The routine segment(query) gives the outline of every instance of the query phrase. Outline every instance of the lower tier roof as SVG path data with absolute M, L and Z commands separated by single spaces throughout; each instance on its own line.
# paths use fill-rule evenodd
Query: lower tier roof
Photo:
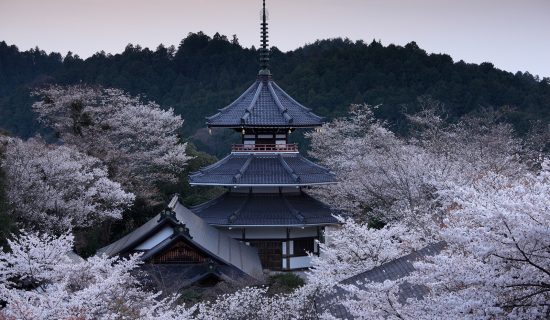
M 331 210 L 328 206 L 308 195 L 302 192 L 296 193 L 249 193 L 228 192 L 215 199 L 195 207 L 190 208 L 195 214 L 211 225 L 219 226 L 238 227 L 271 226 L 290 226 L 325 225 L 338 224 L 338 220 L 333 216 Z
M 302 156 L 298 153 L 270 153 L 266 154 L 250 153 L 232 153 L 216 163 L 191 174 L 188 179 L 191 185 L 248 186 L 301 186 L 336 183 L 335 175 L 327 169 L 312 162 Z

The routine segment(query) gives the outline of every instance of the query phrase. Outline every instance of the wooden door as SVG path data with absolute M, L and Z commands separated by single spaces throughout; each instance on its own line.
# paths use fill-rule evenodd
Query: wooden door
M 277 240 L 249 240 L 250 245 L 258 249 L 259 254 L 262 266 L 264 269 L 277 270 L 282 270 L 282 242 Z

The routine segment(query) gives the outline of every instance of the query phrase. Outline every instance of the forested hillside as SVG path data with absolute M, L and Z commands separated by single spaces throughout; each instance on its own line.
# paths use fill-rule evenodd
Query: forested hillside
M 515 110 L 506 116 L 521 132 L 531 119 L 550 119 L 550 79 L 539 79 L 527 73 L 511 73 L 496 69 L 489 62 L 479 65 L 453 61 L 450 56 L 443 54 L 428 54 L 413 42 L 403 47 L 394 45 L 384 46 L 377 42 L 367 43 L 338 39 L 320 41 L 286 53 L 272 48 L 271 68 L 275 81 L 292 96 L 321 115 L 331 118 L 345 114 L 350 103 L 381 104 L 376 116 L 389 121 L 399 132 L 404 132 L 402 111 L 413 112 L 418 109 L 417 97 L 427 95 L 443 102 L 452 118 L 485 107 L 511 106 Z M 235 37 L 230 40 L 224 36 L 216 35 L 212 38 L 200 33 L 190 33 L 177 48 L 160 46 L 154 50 L 128 45 L 123 53 L 112 55 L 101 52 L 85 60 L 71 54 L 64 57 L 57 53 L 46 53 L 38 48 L 22 52 L 16 47 L 0 41 L 0 126 L 15 135 L 27 137 L 33 135 L 36 129 L 31 108 L 33 99 L 28 95 L 31 88 L 50 83 L 71 84 L 83 82 L 124 89 L 134 95 L 139 94 L 157 102 L 164 108 L 173 107 L 185 120 L 183 136 L 193 136 L 201 149 L 213 152 L 200 142 L 205 133 L 196 134 L 198 129 L 204 128 L 204 117 L 213 114 L 236 98 L 254 80 L 258 67 L 258 51 L 254 48 L 243 48 Z

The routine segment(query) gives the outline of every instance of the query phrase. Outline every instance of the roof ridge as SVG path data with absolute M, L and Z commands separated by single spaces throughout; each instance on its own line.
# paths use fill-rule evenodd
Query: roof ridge
M 273 81 L 268 81 L 267 84 L 272 97 L 276 104 L 279 110 L 285 119 L 288 123 L 292 123 L 293 122 L 293 118 L 288 113 L 288 109 L 282 105 L 282 104 L 274 90 L 272 85 L 271 82 Z
M 300 183 L 301 181 L 301 179 L 290 166 L 284 159 L 282 155 L 280 154 L 278 154 L 278 158 L 280 162 L 288 173 L 291 175 L 295 182 Z
M 239 172 L 238 173 L 234 175 L 233 180 L 234 183 L 238 183 L 248 168 L 250 164 L 254 157 L 254 155 L 252 154 L 248 156 L 248 158 L 239 170 Z
M 248 203 L 250 199 L 250 197 L 247 197 L 239 207 L 239 208 L 232 213 L 228 218 L 228 220 L 229 224 L 233 224 L 234 222 L 238 217 L 241 212 Z
M 305 218 L 303 214 L 298 210 L 294 208 L 287 198 L 281 194 L 279 195 L 283 198 L 283 202 L 285 205 L 297 219 L 301 222 L 305 222 Z
M 383 270 L 388 267 L 388 265 L 397 263 L 404 260 L 412 264 L 420 259 L 422 259 L 428 256 L 432 256 L 436 255 L 443 250 L 446 245 L 446 241 L 436 241 L 428 244 L 420 249 L 414 250 L 408 253 L 383 263 L 370 269 L 366 270 L 342 280 L 339 282 L 345 284 L 353 282 L 356 279 L 362 276 L 366 276 L 371 273 L 377 270 Z
M 246 119 L 248 119 L 248 118 L 252 112 L 260 94 L 263 87 L 263 83 L 264 82 L 260 81 L 257 88 L 254 96 L 251 102 L 247 108 L 245 109 L 245 113 L 241 118 L 241 123 L 245 124 Z
M 292 102 L 296 104 L 299 107 L 305 110 L 311 115 L 314 117 L 318 118 L 320 120 L 324 120 L 324 117 L 316 115 L 312 110 L 311 108 L 306 107 L 297 101 L 293 98 L 280 87 L 273 81 L 270 81 L 281 93 L 282 94 Z
M 219 112 L 209 117 L 206 117 L 207 120 L 210 120 L 220 115 L 221 111 L 227 110 L 229 108 L 238 102 L 245 97 L 252 88 L 257 84 L 258 80 L 256 80 L 253 84 L 248 87 L 240 96 L 224 108 L 218 109 Z

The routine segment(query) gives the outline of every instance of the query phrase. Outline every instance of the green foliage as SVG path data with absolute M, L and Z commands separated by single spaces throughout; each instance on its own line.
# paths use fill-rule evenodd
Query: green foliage
M 0 144 L 0 246 L 5 245 L 6 240 L 12 232 L 16 231 L 15 225 L 13 220 L 8 211 L 7 203 L 5 191 L 5 176 L 1 168 L 2 158 L 3 154 L 2 150 L 2 146 Z M 0 131 L 0 135 L 2 134 Z
M 197 290 L 197 288 L 191 287 L 193 288 L 189 288 L 182 290 L 178 299 L 178 304 L 188 305 L 192 305 L 201 301 L 203 297 L 201 290 Z
M 346 114 L 349 104 L 367 102 L 373 105 L 382 104 L 377 110 L 377 116 L 389 121 L 403 134 L 407 130 L 402 111 L 411 113 L 420 108 L 417 97 L 430 96 L 444 103 L 449 114 L 455 118 L 483 107 L 511 106 L 516 109 L 508 118 L 518 129 L 524 130 L 531 119 L 549 120 L 550 116 L 550 79 L 539 79 L 528 73 L 511 73 L 496 69 L 489 62 L 479 65 L 453 61 L 450 56 L 443 54 L 428 54 L 412 42 L 403 47 L 394 45 L 384 46 L 374 41 L 369 44 L 342 39 L 332 39 L 319 41 L 286 53 L 272 47 L 272 72 L 276 81 L 294 98 L 329 119 Z M 211 146 L 223 143 L 204 143 L 202 138 L 205 124 L 205 116 L 211 115 L 234 100 L 254 81 L 258 68 L 258 50 L 243 47 L 219 34 L 211 38 L 200 32 L 189 34 L 177 48 L 160 46 L 154 50 L 128 44 L 123 53 L 112 55 L 100 52 L 85 60 L 71 54 L 62 59 L 58 53 L 47 54 L 38 49 L 21 52 L 15 47 L 0 41 L 0 125 L 18 135 L 27 136 L 34 134 L 36 128 L 30 108 L 29 87 L 51 83 L 69 84 L 83 82 L 124 89 L 131 94 L 141 94 L 165 107 L 172 107 L 187 120 L 182 134 L 191 138 L 201 150 L 220 156 L 228 150 Z M 234 141 L 231 135 L 215 136 L 224 141 Z
M 214 163 L 218 160 L 216 157 L 204 152 L 198 151 L 193 143 L 188 143 L 186 153 L 194 158 L 188 162 L 184 171 L 181 176 L 178 184 L 172 187 L 172 192 L 167 190 L 165 193 L 170 194 L 176 193 L 180 194 L 184 205 L 190 207 L 210 200 L 220 195 L 224 192 L 224 188 L 214 187 L 190 186 L 188 180 L 188 175 L 193 172 L 197 171 L 202 168 Z
M 212 199 L 220 195 L 224 192 L 224 188 L 206 187 L 191 187 L 188 182 L 188 177 L 189 173 L 196 171 L 217 161 L 217 158 L 204 152 L 198 151 L 192 143 L 188 143 L 186 153 L 194 158 L 188 162 L 188 163 L 177 184 L 171 184 L 163 186 L 161 190 L 165 197 L 164 202 L 157 205 L 150 205 L 142 199 L 137 198 L 131 208 L 123 213 L 123 219 L 115 221 L 107 221 L 99 225 L 95 225 L 90 228 L 75 231 L 76 239 L 76 249 L 79 254 L 83 256 L 93 255 L 100 248 L 106 245 L 137 228 L 159 213 L 171 198 L 173 194 L 179 194 L 184 205 L 188 207 L 202 203 Z
M 273 295 L 283 293 L 290 293 L 297 289 L 305 284 L 304 279 L 295 274 L 290 272 L 281 273 L 270 276 L 268 280 L 268 293 Z

